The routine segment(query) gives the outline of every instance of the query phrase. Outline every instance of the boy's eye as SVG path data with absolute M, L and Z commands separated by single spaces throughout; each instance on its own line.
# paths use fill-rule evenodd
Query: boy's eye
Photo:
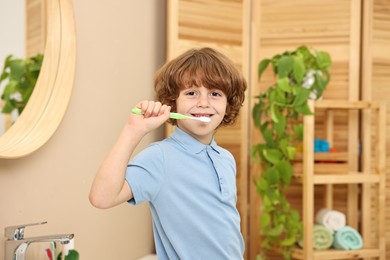
M 210 94 L 214 97 L 218 97 L 222 96 L 222 93 L 218 92 L 213 92 Z
M 186 92 L 186 95 L 192 96 L 195 95 L 195 91 L 190 91 Z

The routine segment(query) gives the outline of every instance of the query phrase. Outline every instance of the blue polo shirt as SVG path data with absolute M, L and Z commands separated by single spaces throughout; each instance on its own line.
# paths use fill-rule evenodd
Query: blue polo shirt
M 240 218 L 236 205 L 236 168 L 235 161 L 231 153 L 217 145 L 214 140 L 208 145 L 203 144 L 177 127 L 169 138 L 152 144 L 135 157 L 128 166 L 126 174 L 126 181 L 130 184 L 134 197 L 128 203 L 136 205 L 145 201 L 149 202 L 152 215 L 155 245 L 159 260 L 177 260 L 201 259 L 208 260 L 243 260 L 244 244 L 240 229 Z

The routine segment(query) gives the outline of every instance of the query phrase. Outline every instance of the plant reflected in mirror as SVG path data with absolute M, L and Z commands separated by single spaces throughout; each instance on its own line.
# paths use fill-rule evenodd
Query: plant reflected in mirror
M 0 34 L 3 35 L 0 51 L 0 136 L 7 132 L 19 117 L 26 105 L 31 95 L 36 83 L 39 74 L 43 59 L 43 53 L 45 48 L 47 28 L 46 27 L 46 13 L 44 0 L 15 0 L 11 1 L 1 1 L 0 6 L 0 22 L 3 24 L 12 24 L 12 26 L 0 26 Z
M 7 114 L 16 113 L 18 117 L 23 111 L 34 89 L 41 69 L 43 58 L 43 54 L 38 54 L 32 57 L 23 59 L 21 58 L 14 58 L 13 55 L 8 55 L 5 60 L 3 70 L 0 76 L 0 85 L 2 105 L 1 112 Z

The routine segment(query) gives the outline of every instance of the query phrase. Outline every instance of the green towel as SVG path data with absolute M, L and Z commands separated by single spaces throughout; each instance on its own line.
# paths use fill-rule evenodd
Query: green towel
M 323 225 L 317 224 L 314 225 L 313 234 L 313 248 L 315 249 L 322 250 L 327 249 L 331 247 L 333 242 L 333 236 L 332 231 Z
M 323 225 L 321 224 L 315 224 L 313 227 L 313 248 L 317 250 L 323 250 L 327 249 L 331 247 L 333 242 L 333 238 L 332 231 Z M 303 241 L 300 241 L 299 244 L 302 248 L 303 246 Z
M 333 247 L 337 249 L 348 250 L 359 249 L 363 247 L 363 243 L 361 235 L 353 228 L 349 226 L 346 226 L 335 232 L 334 237 Z

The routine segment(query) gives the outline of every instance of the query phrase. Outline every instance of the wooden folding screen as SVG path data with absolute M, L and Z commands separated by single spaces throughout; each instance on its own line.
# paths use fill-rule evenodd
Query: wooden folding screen
M 386 122 L 386 129 L 390 127 L 390 35 L 390 0 L 371 0 L 369 1 L 363 1 L 362 16 L 363 21 L 362 26 L 362 61 L 361 76 L 362 80 L 361 89 L 361 96 L 362 100 L 377 101 L 385 102 L 387 106 Z M 386 226 L 379 232 L 385 232 L 386 238 L 386 253 L 387 259 L 390 255 L 390 164 L 390 131 L 386 130 L 386 146 L 387 153 L 384 155 L 386 164 Z M 374 204 L 371 209 L 365 209 L 366 212 L 372 212 L 369 216 L 373 221 L 377 221 L 378 217 L 375 213 L 377 205 Z M 362 124 L 372 124 L 373 119 L 369 119 L 362 122 Z M 361 135 L 367 135 L 371 136 L 374 134 L 368 131 L 363 131 Z M 367 229 L 363 232 L 375 233 L 376 230 Z M 363 162 L 369 160 L 371 158 L 363 158 Z M 375 242 L 375 236 L 373 236 L 373 242 Z M 374 193 L 373 189 L 371 192 Z
M 246 259 L 254 260 L 259 248 L 259 237 L 258 220 L 260 205 L 259 198 L 254 189 L 253 178 L 260 173 L 259 166 L 250 162 L 250 146 L 260 141 L 259 132 L 253 128 L 250 113 L 254 101 L 253 97 L 273 83 L 274 78 L 270 71 L 266 72 L 261 82 L 257 81 L 257 66 L 259 61 L 286 50 L 292 50 L 303 44 L 321 50 L 329 52 L 333 61 L 330 84 L 324 94 L 324 99 L 335 99 L 352 101 L 361 99 L 379 101 L 390 100 L 390 89 L 387 85 L 390 80 L 390 0 L 247 0 L 168 0 L 167 33 L 167 58 L 171 59 L 189 48 L 207 46 L 215 48 L 229 56 L 243 72 L 250 85 L 245 106 L 242 110 L 238 123 L 234 126 L 218 130 L 216 138 L 219 144 L 232 151 L 237 161 L 238 169 L 238 206 L 242 219 L 242 228 L 246 243 Z M 359 150 L 359 143 L 349 141 L 361 134 L 358 123 L 359 118 L 355 111 L 335 114 L 335 125 L 334 130 L 337 134 L 332 144 L 337 148 L 350 151 Z M 348 214 L 355 211 L 359 202 L 356 196 L 360 189 L 357 185 L 336 187 L 334 191 L 341 200 L 334 203 L 334 207 Z M 301 209 L 301 192 L 299 186 L 293 186 L 288 193 L 295 207 Z M 348 158 L 350 170 L 355 170 L 359 167 L 360 159 L 355 156 Z M 358 227 L 360 222 L 354 218 L 347 217 L 348 224 Z M 390 206 L 388 207 L 386 231 L 390 231 Z M 390 150 L 390 131 L 387 135 L 387 150 Z M 387 251 L 390 251 L 390 232 L 388 233 Z M 346 125 L 346 117 L 356 119 Z M 390 177 L 387 177 L 387 185 L 390 191 Z M 315 199 L 323 199 L 320 191 Z M 387 165 L 390 165 L 390 159 L 387 155 Z M 364 232 L 377 232 L 374 230 L 368 230 Z M 168 134 L 172 128 L 167 127 Z
M 324 93 L 324 99 L 359 100 L 359 83 L 360 29 L 360 9 L 359 1 L 343 0 L 314 1 L 308 0 L 284 0 L 280 1 L 264 0 L 254 0 L 253 5 L 253 18 L 254 22 L 252 37 L 252 95 L 264 90 L 274 82 L 273 74 L 269 70 L 263 77 L 261 82 L 257 83 L 255 69 L 258 62 L 265 58 L 269 58 L 277 53 L 281 53 L 287 50 L 293 50 L 302 44 L 313 48 L 329 52 L 333 61 L 331 73 L 331 81 Z M 334 140 L 335 146 L 341 149 L 358 149 L 357 143 L 348 143 L 348 136 L 357 136 L 357 125 L 345 125 L 343 118 L 348 115 L 338 115 L 339 120 L 336 130 L 341 137 Z M 344 199 L 334 206 L 344 212 L 357 210 L 356 185 L 350 185 L 348 193 L 355 195 L 347 197 L 347 190 L 345 186 L 334 190 Z M 260 202 L 252 184 L 250 198 L 251 207 L 250 222 L 251 227 L 258 223 L 258 212 L 256 208 Z M 301 185 L 293 185 L 289 191 L 289 197 L 293 206 L 301 211 Z M 254 258 L 259 249 L 258 244 L 259 237 L 257 229 L 250 228 L 250 260 Z M 352 170 L 357 168 L 357 158 L 350 158 L 349 166 Z M 254 131 L 252 137 L 253 142 L 259 142 L 258 132 Z M 356 222 L 351 219 L 349 224 L 356 226 Z M 258 166 L 254 166 L 253 172 L 258 172 Z M 317 199 L 322 199 L 319 193 Z M 355 117 L 358 115 L 350 114 Z

